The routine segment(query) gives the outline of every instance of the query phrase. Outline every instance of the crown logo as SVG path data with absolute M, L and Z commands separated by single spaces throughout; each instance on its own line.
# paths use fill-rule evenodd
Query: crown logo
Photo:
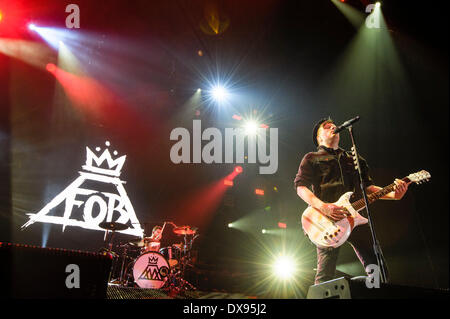
M 84 170 L 100 174 L 102 174 L 119 177 L 123 166 L 126 158 L 126 155 L 113 159 L 107 147 L 99 157 L 88 147 L 86 147 L 86 165 L 81 166 Z M 106 140 L 105 144 L 108 148 L 110 146 L 110 142 Z M 99 152 L 101 151 L 101 147 L 96 147 L 96 151 Z M 114 151 L 113 154 L 118 155 L 117 151 Z
M 150 256 L 148 260 L 148 263 L 151 264 L 156 264 L 158 263 L 158 259 L 160 259 L 156 256 Z

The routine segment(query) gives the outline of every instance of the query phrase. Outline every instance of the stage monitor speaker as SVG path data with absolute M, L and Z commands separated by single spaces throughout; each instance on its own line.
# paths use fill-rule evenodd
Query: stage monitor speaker
M 108 281 L 112 260 L 109 254 L 53 248 L 49 248 L 7 243 L 0 243 L 0 281 L 3 285 L 0 289 L 0 297 L 13 298 L 32 298 L 36 299 L 47 298 L 54 298 L 61 299 L 74 298 L 105 299 Z
M 412 299 L 424 299 L 428 298 L 439 299 L 448 299 L 450 291 L 442 289 L 436 289 L 413 287 L 388 284 L 380 284 L 378 288 L 368 288 L 366 285 L 365 277 L 347 278 L 343 277 L 315 285 L 310 286 L 307 296 L 307 299 Z

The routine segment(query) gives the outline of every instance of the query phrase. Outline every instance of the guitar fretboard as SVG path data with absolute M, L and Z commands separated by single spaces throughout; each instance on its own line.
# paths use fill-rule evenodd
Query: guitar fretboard
M 383 188 L 378 191 L 368 195 L 367 196 L 369 204 L 373 203 L 374 202 L 389 193 L 393 191 L 395 187 L 395 183 L 393 183 Z M 358 211 L 366 206 L 365 203 L 364 198 L 361 198 L 351 204 L 353 208 L 357 211 Z M 403 181 L 407 182 L 411 181 L 406 177 L 402 179 Z

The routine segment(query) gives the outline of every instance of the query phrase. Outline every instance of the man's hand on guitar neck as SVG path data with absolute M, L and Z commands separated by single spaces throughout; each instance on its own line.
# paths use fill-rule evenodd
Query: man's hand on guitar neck
M 400 179 L 396 179 L 394 180 L 395 186 L 394 191 L 389 193 L 382 197 L 381 198 L 381 199 L 392 200 L 399 200 L 403 198 L 403 197 L 406 193 L 408 189 L 409 184 L 411 184 L 411 182 L 406 183 L 406 182 Z M 374 185 L 372 185 L 366 188 L 368 193 L 373 193 L 383 188 Z
M 411 182 L 407 183 L 402 180 L 398 179 L 395 179 L 394 183 L 396 184 L 394 191 L 394 198 L 397 200 L 399 200 L 403 198 L 408 189 L 408 187 Z

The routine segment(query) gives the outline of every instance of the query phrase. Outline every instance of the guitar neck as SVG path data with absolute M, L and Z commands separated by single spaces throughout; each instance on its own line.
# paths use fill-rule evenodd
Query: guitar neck
M 393 183 L 381 189 L 376 192 L 367 195 L 368 203 L 370 204 L 374 202 L 389 193 L 393 191 L 395 187 L 395 183 Z M 354 209 L 358 211 L 362 209 L 366 206 L 365 203 L 364 198 L 361 198 L 351 204 Z M 406 182 L 410 182 L 409 177 L 404 177 L 406 178 L 401 179 Z

